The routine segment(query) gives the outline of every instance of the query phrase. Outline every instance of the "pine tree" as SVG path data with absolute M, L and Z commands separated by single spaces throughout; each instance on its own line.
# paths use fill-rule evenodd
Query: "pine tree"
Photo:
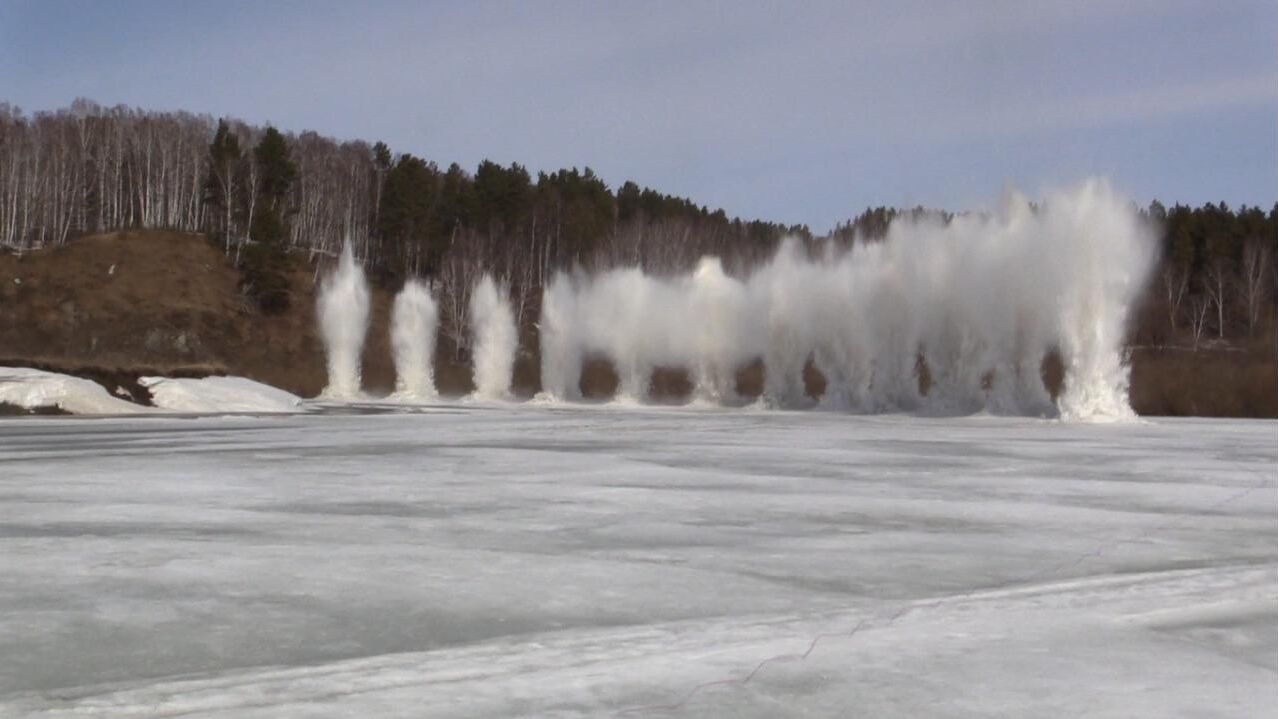
M 446 239 L 439 236 L 436 219 L 439 174 L 435 165 L 408 154 L 403 154 L 386 175 L 378 217 L 377 234 L 383 244 L 381 255 L 385 258 L 396 257 L 398 269 L 415 273 L 433 274 L 446 247 Z
M 285 198 L 297 176 L 297 168 L 290 158 L 287 140 L 275 127 L 268 127 L 254 151 L 254 158 L 260 173 L 260 195 L 270 208 L 278 212 L 282 212 Z
M 222 119 L 219 123 L 213 140 L 209 147 L 209 168 L 205 186 L 206 202 L 218 209 L 222 220 L 222 230 L 226 251 L 230 251 L 230 244 L 235 233 L 234 219 L 237 178 L 242 155 L 238 137 L 231 130 L 226 120 Z
M 254 242 L 244 253 L 241 269 L 241 282 L 247 292 L 256 299 L 260 308 L 267 313 L 283 312 L 290 306 L 289 258 L 284 248 L 284 239 L 288 234 L 288 209 L 286 204 L 289 191 L 297 177 L 297 168 L 290 158 L 287 140 L 274 127 L 268 127 L 252 154 L 258 176 L 256 205 L 259 209 L 253 211 L 250 235 Z

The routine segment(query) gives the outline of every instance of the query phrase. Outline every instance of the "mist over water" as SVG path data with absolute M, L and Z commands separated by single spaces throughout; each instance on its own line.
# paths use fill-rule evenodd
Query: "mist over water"
M 542 391 L 551 400 L 577 400 L 585 360 L 602 356 L 617 372 L 619 401 L 645 402 L 650 398 L 653 373 L 659 368 L 683 368 L 689 373 L 694 403 L 742 404 L 736 387 L 738 370 L 759 361 L 763 364 L 762 406 L 824 408 L 852 412 L 995 413 L 1083 420 L 1131 418 L 1124 341 L 1132 307 L 1156 259 L 1154 233 L 1135 208 L 1102 180 L 1094 180 L 1050 195 L 1038 206 L 1011 192 L 997 212 L 951 218 L 905 216 L 893 221 L 882 241 L 859 241 L 850 248 L 785 241 L 770 260 L 742 277 L 729 275 L 718 258 L 706 257 L 689 274 L 655 277 L 635 268 L 557 274 L 544 289 L 539 323 Z M 369 289 L 348 243 L 335 271 L 323 280 L 317 305 L 330 374 L 325 399 L 360 398 L 360 359 L 369 318 Z M 510 398 L 519 335 L 506 288 L 486 273 L 473 288 L 468 307 L 476 398 Z M 411 280 L 395 298 L 390 325 L 399 399 L 435 399 L 433 359 L 439 309 L 426 286 Z M 1054 350 L 1064 365 L 1063 387 L 1054 402 L 1041 378 L 1044 358 Z M 803 372 L 810 362 L 826 380 L 825 392 L 818 399 L 809 398 Z
M 328 384 L 321 394 L 323 398 L 343 400 L 355 399 L 361 395 L 361 356 L 369 319 L 369 291 L 362 267 L 355 260 L 349 239 L 344 246 L 337 269 L 322 281 L 317 303 L 320 329 L 325 348 L 328 372 Z
M 433 367 L 438 311 L 437 305 L 428 288 L 418 280 L 408 280 L 395 298 L 392 308 L 391 323 L 391 343 L 396 375 L 396 386 L 394 398 L 408 400 L 428 400 L 437 398 Z
M 476 285 L 471 294 L 469 312 L 472 334 L 475 390 L 475 397 L 490 399 L 510 397 L 515 356 L 518 343 L 518 334 L 513 312 L 510 306 L 507 288 L 495 282 L 491 275 L 485 274 Z
M 1083 419 L 1131 417 L 1123 345 L 1130 309 L 1154 262 L 1154 236 L 1133 206 L 1102 181 L 1094 179 L 1067 191 L 1052 193 L 1037 210 L 1022 195 L 1010 194 L 996 214 L 957 216 L 948 224 L 936 219 L 897 219 L 882 242 L 858 242 L 849 252 L 829 248 L 817 258 L 796 242 L 785 242 L 769 262 L 744 278 L 728 277 L 717 258 L 705 258 L 690 275 L 657 278 L 632 268 L 557 275 L 545 290 L 540 324 L 543 392 L 552 399 L 577 399 L 581 367 L 588 356 L 606 356 L 618 371 L 621 398 L 646 400 L 655 367 L 685 367 L 692 378 L 696 399 L 733 403 L 736 369 L 762 357 L 765 373 L 763 403 L 783 407 L 808 406 L 802 370 L 810 359 L 828 381 L 821 405 L 852 412 L 917 411 L 944 413 L 988 412 Z M 1055 348 L 1065 364 L 1064 388 L 1054 405 L 1040 375 L 1044 356 Z M 920 390 L 920 367 L 925 367 L 927 392 Z

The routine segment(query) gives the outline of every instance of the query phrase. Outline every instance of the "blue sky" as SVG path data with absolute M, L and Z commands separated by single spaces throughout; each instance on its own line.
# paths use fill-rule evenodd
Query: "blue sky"
M 615 187 L 628 178 L 739 215 L 827 228 L 871 205 L 924 205 L 963 209 L 992 205 L 1010 184 L 1033 194 L 1092 175 L 1106 175 L 1135 201 L 1272 205 L 1278 198 L 1278 4 L 1270 0 L 1217 2 L 1054 0 L 838 2 L 453 2 L 64 2 L 57 0 L 0 0 L 0 99 L 32 111 L 64 107 L 77 96 L 156 109 L 183 109 L 347 138 L 378 140 L 440 163 L 521 162 L 533 170 L 590 165 Z

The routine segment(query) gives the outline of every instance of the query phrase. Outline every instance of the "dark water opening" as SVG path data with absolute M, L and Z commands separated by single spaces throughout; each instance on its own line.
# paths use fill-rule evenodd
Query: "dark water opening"
M 763 391 L 765 371 L 763 357 L 757 357 L 748 363 L 738 368 L 735 374 L 736 393 L 744 400 L 756 400 L 761 396 Z
M 693 385 L 689 371 L 685 367 L 656 367 L 651 375 L 650 398 L 657 403 L 680 404 L 690 401 L 692 395 Z
M 614 398 L 620 386 L 619 376 L 612 361 L 603 355 L 587 357 L 583 364 L 578 386 L 584 399 L 605 401 Z M 654 369 L 650 378 L 649 399 L 655 403 L 678 404 L 690 401 L 694 387 L 690 371 L 686 367 L 664 366 Z M 740 399 L 748 403 L 756 400 L 762 395 L 767 377 L 763 357 L 756 357 L 749 362 L 738 367 L 735 373 L 735 389 Z M 1041 363 L 1042 380 L 1054 401 L 1063 387 L 1064 366 L 1058 350 L 1052 350 L 1045 355 Z M 824 395 L 828 386 L 828 380 L 810 356 L 803 366 L 802 377 L 805 396 L 814 401 L 819 401 Z M 934 384 L 932 372 L 923 355 L 919 353 L 916 358 L 915 373 L 920 395 L 926 396 Z M 982 375 L 982 386 L 989 390 L 994 380 L 993 370 Z
M 619 376 L 612 362 L 608 358 L 600 356 L 593 356 L 587 358 L 583 363 L 578 387 L 584 399 L 603 400 L 610 399 L 615 396 L 619 385 Z

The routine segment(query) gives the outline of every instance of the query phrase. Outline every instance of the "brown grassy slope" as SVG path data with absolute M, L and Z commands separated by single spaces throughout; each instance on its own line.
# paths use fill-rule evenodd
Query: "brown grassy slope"
M 278 316 L 264 316 L 239 292 L 239 274 L 218 248 L 200 236 L 165 232 L 123 232 L 84 237 L 58 248 L 17 256 L 0 254 L 0 361 L 41 365 L 49 369 L 123 371 L 152 371 L 164 374 L 235 374 L 248 376 L 307 396 L 317 393 L 325 383 L 323 356 L 315 326 L 313 269 L 296 260 L 290 274 L 293 296 L 292 309 Z M 387 361 L 376 356 L 386 345 L 371 340 L 367 374 L 371 384 L 384 383 L 394 376 Z M 383 293 L 374 293 L 375 317 L 384 326 L 388 300 Z
M 1132 356 L 1131 402 L 1138 413 L 1149 415 L 1278 418 L 1278 365 L 1272 341 L 1250 343 L 1246 345 L 1193 351 L 1176 347 L 1135 349 Z
M 217 246 L 198 235 L 143 230 L 83 237 L 59 248 L 19 256 L 0 254 L 0 362 L 69 372 L 139 392 L 129 378 L 147 374 L 183 375 L 232 374 L 245 376 L 312 397 L 326 384 L 323 352 L 315 321 L 316 267 L 297 255 L 289 274 L 292 297 L 290 310 L 274 317 L 262 314 L 238 290 L 239 274 Z M 1278 417 L 1278 365 L 1271 336 L 1246 346 L 1194 352 L 1177 349 L 1139 349 L 1133 353 L 1132 402 L 1138 413 Z M 389 391 L 395 383 L 387 333 L 391 293 L 374 287 L 372 294 L 372 318 L 364 355 L 364 387 L 372 393 Z M 442 392 L 460 394 L 472 388 L 467 357 L 457 357 L 441 334 L 436 361 L 436 377 Z M 536 335 L 525 328 L 515 375 L 516 392 L 527 395 L 538 390 Z M 586 365 L 581 387 L 589 397 L 611 396 L 617 378 L 606 362 L 593 361 Z M 653 377 L 657 400 L 680 401 L 690 390 L 685 371 L 664 368 Z M 737 373 L 742 392 L 753 397 L 761 387 L 762 367 L 757 362 Z M 809 391 L 819 393 L 822 380 L 808 371 Z M 1059 384 L 1059 369 L 1046 373 L 1050 384 Z

